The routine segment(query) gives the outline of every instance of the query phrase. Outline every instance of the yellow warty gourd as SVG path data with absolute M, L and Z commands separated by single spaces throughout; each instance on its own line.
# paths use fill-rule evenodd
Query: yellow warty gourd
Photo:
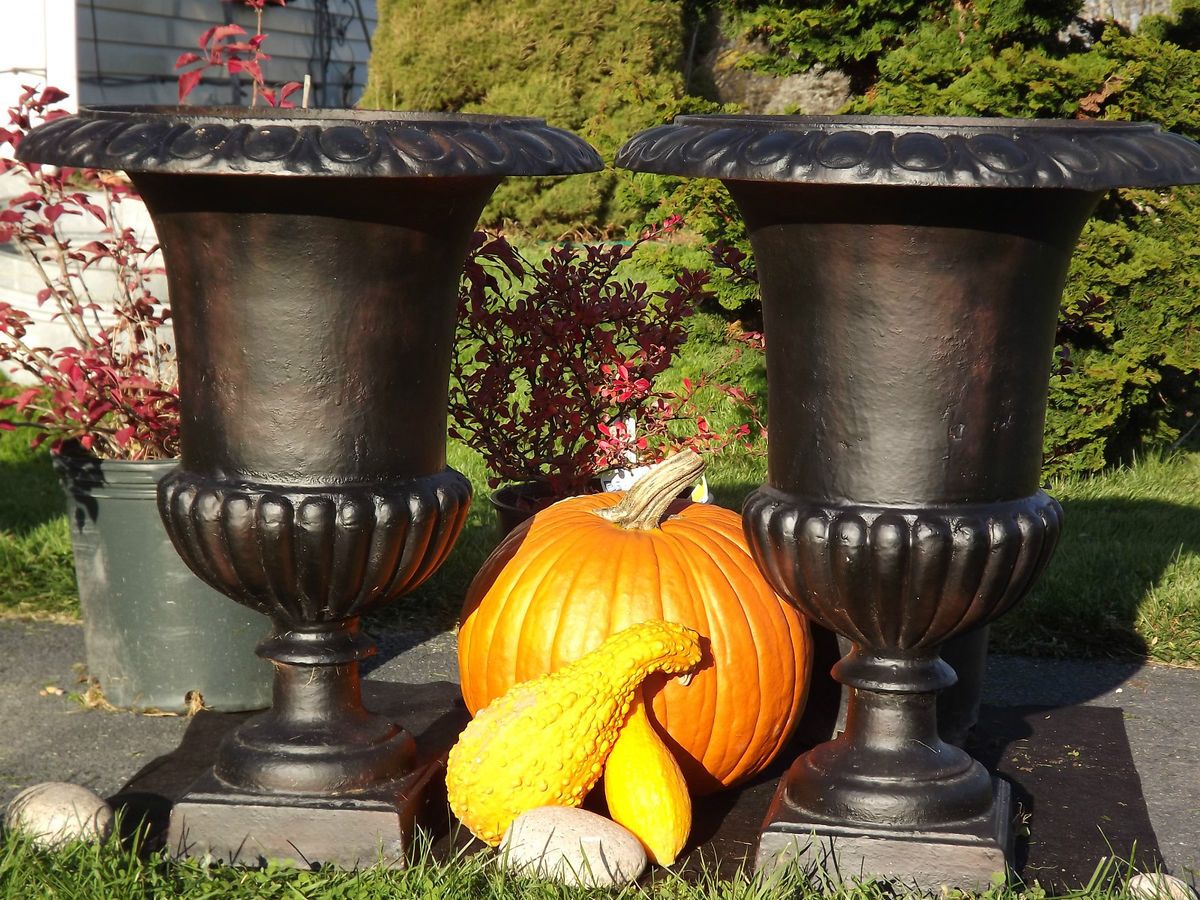
M 642 843 L 651 862 L 666 866 L 672 865 L 689 836 L 692 819 L 692 805 L 685 778 L 678 763 L 651 723 L 639 688 L 625 726 L 621 731 L 607 761 L 604 776 L 604 790 L 610 817 L 633 833 Z
M 684 626 L 660 621 L 647 621 L 615 633 L 597 649 L 560 670 L 517 685 L 475 715 L 449 754 L 446 778 L 449 802 L 456 816 L 477 838 L 496 846 L 512 821 L 523 812 L 546 805 L 578 807 L 597 781 L 629 712 L 636 691 L 647 676 L 656 672 L 680 674 L 693 670 L 702 659 L 698 633 Z

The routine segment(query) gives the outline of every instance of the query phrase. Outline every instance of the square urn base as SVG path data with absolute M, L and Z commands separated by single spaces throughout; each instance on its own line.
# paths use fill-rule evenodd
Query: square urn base
M 769 871 L 783 864 L 794 863 L 823 875 L 833 884 L 874 878 L 892 879 L 919 891 L 937 893 L 944 888 L 977 891 L 990 887 L 997 875 L 1006 876 L 1012 856 L 1013 834 L 1011 787 L 1005 780 L 993 779 L 994 800 L 990 814 L 954 826 L 921 830 L 877 827 L 861 824 L 836 824 L 804 820 L 785 804 L 782 783 L 769 808 L 756 853 L 755 866 L 758 871 Z
M 370 791 L 337 797 L 322 797 L 244 792 L 223 784 L 210 771 L 196 782 L 172 809 L 167 839 L 171 856 L 221 864 L 258 867 L 270 862 L 304 868 L 330 864 L 351 869 L 379 865 L 398 868 L 407 865 L 416 826 L 442 765 L 433 763 L 423 766 L 405 778 Z

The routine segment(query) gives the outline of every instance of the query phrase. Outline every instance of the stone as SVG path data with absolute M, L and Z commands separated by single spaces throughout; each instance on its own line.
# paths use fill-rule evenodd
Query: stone
M 1140 873 L 1130 878 L 1127 885 L 1129 895 L 1137 900 L 1198 900 L 1197 895 L 1187 883 L 1176 877 L 1163 873 Z
M 40 848 L 53 849 L 74 841 L 103 842 L 112 834 L 114 815 L 108 804 L 92 791 L 79 785 L 63 782 L 45 782 L 25 789 L 14 798 L 7 808 L 6 829 L 25 834 Z
M 1171 0 L 1085 0 L 1079 14 L 1083 19 L 1100 20 L 1111 18 L 1132 30 L 1136 29 L 1142 17 L 1153 14 L 1170 15 L 1172 5 Z
M 736 104 L 741 112 L 755 114 L 776 114 L 797 113 L 809 115 L 827 115 L 837 113 L 851 98 L 849 78 L 841 71 L 816 69 L 792 75 L 782 76 L 741 68 L 739 64 L 745 56 L 771 52 L 764 42 L 742 35 L 728 36 L 719 19 L 715 29 L 713 47 L 698 63 L 711 79 L 719 102 Z
M 515 873 L 545 878 L 572 886 L 606 887 L 624 885 L 637 879 L 645 869 L 648 861 L 644 848 L 631 832 L 607 818 L 582 809 L 547 806 L 528 811 L 517 818 L 504 833 L 499 849 L 499 860 L 502 866 Z

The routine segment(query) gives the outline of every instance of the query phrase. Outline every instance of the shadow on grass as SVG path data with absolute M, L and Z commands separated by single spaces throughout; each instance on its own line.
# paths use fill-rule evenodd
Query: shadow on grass
M 45 522 L 64 515 L 65 505 L 62 491 L 47 454 L 29 452 L 28 456 L 0 458 L 0 530 L 23 536 Z
M 1200 619 L 1190 602 L 1200 584 L 1200 508 L 1156 500 L 1090 499 L 1064 501 L 1065 527 L 1057 552 L 1040 582 L 1023 602 L 997 623 L 995 646 L 1007 652 L 1052 656 L 1142 658 L 1156 655 L 1155 646 L 1171 644 L 1171 659 L 1200 665 Z M 1173 578 L 1185 582 L 1158 590 L 1174 566 Z
M 715 477 L 711 477 L 709 483 L 715 503 L 720 506 L 740 512 L 745 501 L 750 493 L 760 485 L 758 483 L 742 481 L 724 482 Z

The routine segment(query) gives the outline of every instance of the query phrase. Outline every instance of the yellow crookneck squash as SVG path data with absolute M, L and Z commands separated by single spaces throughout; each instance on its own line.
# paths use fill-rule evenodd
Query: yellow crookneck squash
M 746 544 L 739 515 L 729 510 L 675 499 L 703 472 L 703 461 L 688 450 L 662 463 L 627 491 L 571 498 L 552 505 L 512 532 L 486 561 L 469 589 L 459 636 L 460 678 L 467 707 L 473 714 L 516 684 L 557 670 L 597 648 L 610 634 L 647 619 L 679 622 L 702 635 L 705 657 L 690 688 L 656 676 L 644 686 L 647 712 L 679 764 L 694 796 L 742 781 L 763 769 L 784 745 L 801 713 L 808 686 L 811 652 L 807 623 L 798 611 L 773 591 L 759 572 Z
M 636 694 L 627 719 L 609 755 L 604 772 L 604 793 L 610 817 L 637 836 L 645 848 L 650 861 L 665 866 L 672 865 L 689 837 L 692 820 L 692 804 L 683 773 L 671 752 L 658 735 L 649 719 L 639 689 Z
M 542 806 L 579 806 L 603 773 L 605 763 L 627 721 L 638 688 L 650 673 L 678 674 L 692 671 L 702 658 L 698 635 L 689 628 L 668 622 L 656 621 L 640 623 L 612 636 L 596 650 L 564 668 L 515 686 L 476 714 L 449 753 L 446 776 L 448 798 L 453 812 L 474 835 L 494 847 L 517 815 Z M 661 844 L 653 821 L 644 824 L 635 810 L 632 830 L 645 842 L 637 827 Z M 643 744 L 629 745 L 624 766 L 638 767 Z M 683 839 L 691 825 L 689 800 Z M 659 763 L 654 757 L 644 757 L 650 767 Z M 622 776 L 622 783 L 634 776 L 632 772 Z M 676 810 L 671 821 L 680 820 Z

